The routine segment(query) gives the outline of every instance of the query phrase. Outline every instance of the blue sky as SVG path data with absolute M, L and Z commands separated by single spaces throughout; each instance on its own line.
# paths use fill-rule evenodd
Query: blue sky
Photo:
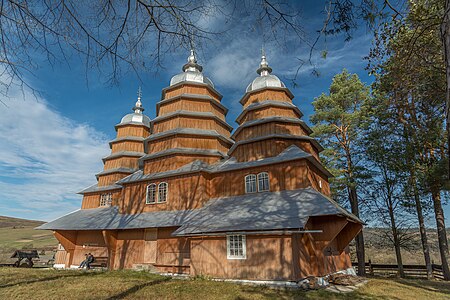
M 179 72 L 188 55 L 187 48 L 165 54 L 162 68 L 146 73 L 140 73 L 141 83 L 135 74 L 125 74 L 117 85 L 108 85 L 103 75 L 93 70 L 86 75 L 82 62 L 74 55 L 70 60 L 70 64 L 57 64 L 52 66 L 42 60 L 39 68 L 34 71 L 35 76 L 28 79 L 32 86 L 43 93 L 37 100 L 27 93 L 25 99 L 19 91 L 13 91 L 10 98 L 1 99 L 7 105 L 0 105 L 0 214 L 22 218 L 50 220 L 79 208 L 82 199 L 76 192 L 96 182 L 94 174 L 102 170 L 101 158 L 109 154 L 108 141 L 115 138 L 114 125 L 120 121 L 121 117 L 130 112 L 135 102 L 138 86 L 142 86 L 144 111 L 151 118 L 155 118 L 155 105 L 161 96 L 161 89 L 168 86 L 171 77 Z M 282 47 L 264 36 L 264 28 L 259 29 L 249 28 L 245 18 L 239 18 L 230 25 L 229 32 L 219 39 L 210 42 L 198 51 L 198 61 L 204 68 L 204 72 L 215 84 L 217 90 L 224 95 L 222 102 L 229 110 L 227 122 L 236 127 L 235 119 L 242 109 L 239 103 L 247 85 L 254 79 L 259 64 L 262 44 L 274 74 L 280 77 L 295 95 L 294 102 L 305 114 L 304 118 L 307 122 L 313 110 L 311 103 L 314 98 L 327 91 L 333 76 L 346 68 L 353 73 L 357 73 L 364 82 L 370 84 L 372 80 L 365 69 L 367 63 L 363 58 L 370 50 L 372 35 L 363 27 L 356 32 L 352 40 L 346 43 L 342 37 L 329 38 L 320 42 L 318 48 L 329 51 L 326 59 L 320 58 L 320 50 L 313 55 L 313 65 L 306 64 L 301 68 L 296 82 L 299 86 L 293 87 L 289 81 L 297 68 L 298 58 L 306 59 L 310 52 L 306 45 Z M 322 22 L 322 4 L 308 0 L 301 8 L 300 16 L 307 38 L 312 39 Z M 205 20 L 207 26 L 220 27 L 220 20 Z M 313 66 L 320 72 L 320 76 L 312 75 Z M 446 213 L 450 215 L 450 210 L 446 206 Z

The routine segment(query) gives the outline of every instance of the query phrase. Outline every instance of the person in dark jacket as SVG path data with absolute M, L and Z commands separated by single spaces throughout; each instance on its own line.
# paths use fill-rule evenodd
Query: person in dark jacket
M 86 267 L 88 271 L 90 268 L 90 264 L 94 262 L 95 258 L 94 257 L 91 253 L 88 253 L 86 261 Z
M 81 263 L 79 267 L 80 268 L 84 268 L 86 265 L 88 257 L 88 254 L 85 254 L 85 258 Z

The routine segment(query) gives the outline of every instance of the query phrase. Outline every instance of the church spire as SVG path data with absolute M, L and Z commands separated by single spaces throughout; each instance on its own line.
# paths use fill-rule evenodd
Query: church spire
M 137 94 L 137 102 L 136 102 L 134 107 L 133 108 L 134 112 L 138 114 L 142 114 L 143 110 L 144 112 L 144 107 L 143 109 L 141 100 L 142 92 L 142 91 L 140 86 L 139 86 Z
M 203 67 L 198 64 L 197 65 L 197 61 L 194 50 L 192 48 L 190 51 L 190 56 L 188 57 L 187 64 L 184 65 L 182 69 L 185 73 L 187 71 L 198 72 L 202 72 Z
M 260 74 L 260 76 L 265 76 L 269 75 L 272 71 L 272 68 L 270 68 L 266 59 L 264 48 L 262 48 L 262 54 L 260 66 L 258 70 L 257 71 L 258 74 Z

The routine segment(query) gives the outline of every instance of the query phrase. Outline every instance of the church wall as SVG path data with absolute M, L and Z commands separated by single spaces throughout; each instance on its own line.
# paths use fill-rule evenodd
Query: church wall
M 263 118 L 271 117 L 276 116 L 291 118 L 297 118 L 301 117 L 292 109 L 294 108 L 288 108 L 276 107 L 267 106 L 256 109 L 247 112 L 244 117 L 242 117 L 240 125 L 241 124 L 245 122 Z
M 328 178 L 322 174 L 322 172 L 317 169 L 318 168 L 311 164 L 313 163 L 308 163 L 308 179 L 311 183 L 311 186 L 318 191 L 325 195 L 329 196 L 331 195 L 330 188 L 328 180 Z
M 79 265 L 85 258 L 85 254 L 90 253 L 96 257 L 108 257 L 108 251 L 102 235 L 101 231 L 78 231 L 77 236 L 75 249 L 73 258 L 72 265 Z
M 179 128 L 192 128 L 210 130 L 215 130 L 219 133 L 227 137 L 230 137 L 230 132 L 227 127 L 218 121 L 211 118 L 199 117 L 192 116 L 192 117 L 179 116 L 162 121 L 155 122 L 153 129 L 153 133 L 157 133 L 174 129 Z
M 175 267 L 176 272 L 184 273 L 188 271 L 190 263 L 190 240 L 187 238 L 174 237 L 170 235 L 177 229 L 175 228 L 158 228 L 157 241 L 157 253 L 156 262 L 155 266 L 162 270 L 166 270 L 172 272 L 174 267 Z
M 306 136 L 308 135 L 301 126 L 302 125 L 297 124 L 281 122 L 271 122 L 267 123 L 259 124 L 258 125 L 242 128 L 238 135 L 234 136 L 236 141 L 240 141 L 258 137 L 273 134 L 289 134 L 302 136 Z
M 281 90 L 277 90 L 265 89 L 260 91 L 254 92 L 247 96 L 247 98 L 244 103 L 243 106 L 244 109 L 248 107 L 250 104 L 267 100 L 278 100 L 282 102 L 287 102 L 292 103 L 292 101 L 287 92 Z
M 146 127 L 141 125 L 127 125 L 125 126 L 121 126 L 117 128 L 117 138 L 128 136 L 132 136 L 147 137 L 150 133 L 149 128 Z
M 121 151 L 127 151 L 144 152 L 144 145 L 142 141 L 122 141 L 120 142 L 115 142 L 113 143 L 111 148 L 112 152 L 113 153 Z
M 110 174 L 100 175 L 98 179 L 98 186 L 106 186 L 114 184 L 114 183 L 123 178 L 129 175 L 130 174 L 124 173 L 112 173 Z
M 248 235 L 246 238 L 246 259 L 227 259 L 227 246 L 226 237 L 211 237 L 191 238 L 191 262 L 190 275 L 206 275 L 218 278 L 251 279 L 268 280 L 289 280 L 293 278 L 292 254 L 291 236 L 256 236 Z
M 220 97 L 214 92 L 206 86 L 191 85 L 188 83 L 189 84 L 184 84 L 176 87 L 172 89 L 167 89 L 164 94 L 164 99 L 166 99 L 174 97 L 183 94 L 192 94 L 207 95 L 215 99 L 219 102 L 220 102 Z
M 220 140 L 216 137 L 201 136 L 187 135 L 179 135 L 177 136 L 171 136 L 155 140 L 148 143 L 149 147 L 148 153 L 153 153 L 173 148 L 185 148 L 208 149 L 216 149 L 222 152 L 226 153 L 230 146 L 226 144 Z
M 158 173 L 164 171 L 177 169 L 187 164 L 196 160 L 200 160 L 211 164 L 219 160 L 221 157 L 213 156 L 190 155 L 182 154 L 176 154 L 178 155 L 173 155 L 161 157 L 151 160 L 145 161 L 144 166 L 144 174 Z
M 137 169 L 138 167 L 138 157 L 130 157 L 122 156 L 124 157 L 119 157 L 106 160 L 104 166 L 104 170 L 107 170 L 121 167 L 128 168 Z
M 211 194 L 211 198 L 220 197 L 232 196 L 245 194 L 245 176 L 249 174 L 257 174 L 261 172 L 268 172 L 270 181 L 270 192 L 285 190 L 292 190 L 311 186 L 311 184 L 307 178 L 307 165 L 305 160 L 298 161 L 294 161 L 273 165 L 261 166 L 259 167 L 220 173 L 214 176 L 211 180 L 210 188 Z
M 112 193 L 112 201 L 113 205 L 117 205 L 121 197 L 121 190 L 117 190 L 113 191 L 108 191 L 100 192 L 85 194 L 83 197 L 81 209 L 88 209 L 95 208 L 99 207 L 100 203 L 100 198 L 101 194 L 108 193 Z
M 115 253 L 114 260 L 114 269 L 132 269 L 134 264 L 140 264 L 144 263 L 145 240 L 144 239 L 144 229 L 139 229 L 135 230 L 124 230 L 118 231 L 116 243 Z
M 209 192 L 206 188 L 207 184 L 206 178 L 202 175 L 196 174 L 189 174 L 191 175 L 180 176 L 163 179 L 159 179 L 152 181 L 129 184 L 124 186 L 124 201 L 121 202 L 119 206 L 121 213 L 129 213 L 133 214 L 142 212 L 146 212 L 166 210 L 183 210 L 200 207 L 211 198 Z M 168 182 L 168 191 L 167 202 L 162 203 L 146 204 L 145 202 L 146 188 L 148 184 L 153 183 L 158 184 L 162 182 Z
M 318 152 L 316 148 L 312 146 L 310 142 L 305 140 L 288 139 L 278 138 L 272 138 L 263 140 L 240 145 L 233 151 L 231 155 L 237 158 L 237 160 L 241 162 L 246 161 L 252 161 L 268 157 L 276 156 L 279 154 L 291 145 L 295 145 L 297 146 L 306 152 L 312 154 L 315 158 L 319 160 Z
M 161 103 L 160 106 L 158 116 L 162 116 L 175 111 L 180 110 L 184 110 L 198 112 L 212 112 L 216 116 L 225 121 L 224 111 L 216 105 L 210 102 L 217 100 L 195 99 L 185 99 L 181 98 L 175 100 Z

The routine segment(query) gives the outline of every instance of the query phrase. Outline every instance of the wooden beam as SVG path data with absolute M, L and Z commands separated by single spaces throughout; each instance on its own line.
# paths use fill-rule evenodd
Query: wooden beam
M 351 240 L 353 240 L 358 233 L 362 230 L 362 224 L 356 223 L 352 223 L 348 222 L 344 229 L 342 229 L 338 236 L 336 238 L 338 251 L 341 252 L 347 247 Z
M 107 247 L 108 251 L 108 269 L 110 270 L 114 269 L 114 263 L 116 254 L 117 240 L 117 231 L 109 230 L 103 230 L 102 232 L 103 238 Z

